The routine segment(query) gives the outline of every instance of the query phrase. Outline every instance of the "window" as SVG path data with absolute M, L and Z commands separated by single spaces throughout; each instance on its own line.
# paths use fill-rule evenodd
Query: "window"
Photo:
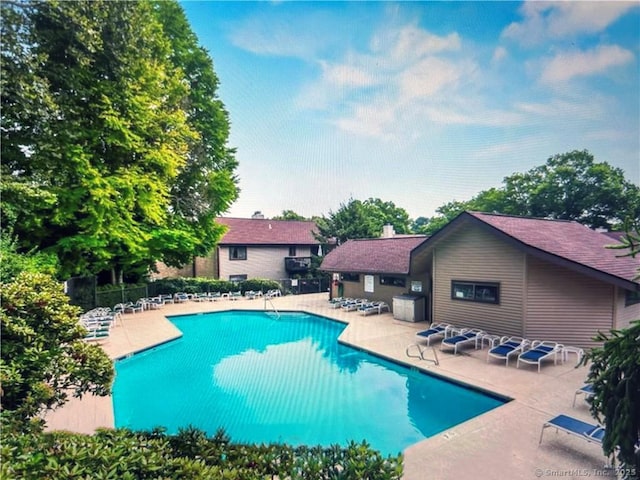
M 235 275 L 230 275 L 229 277 L 229 281 L 234 282 L 240 282 L 248 279 L 246 274 L 237 274 Z
M 485 303 L 499 304 L 499 283 L 483 282 L 470 282 L 453 280 L 451 283 L 451 299 L 456 300 L 469 301 Z
M 247 254 L 246 247 L 242 246 L 238 246 L 234 247 L 230 247 L 229 250 L 229 259 L 232 260 L 246 260 L 247 258 Z
M 406 285 L 406 279 L 402 277 L 390 276 L 380 276 L 380 283 L 381 285 L 385 285 L 397 287 L 403 287 L 403 289 Z
M 289 256 L 291 257 L 295 257 L 296 255 L 296 247 L 294 246 L 290 246 L 289 249 Z
M 625 307 L 633 305 L 640 303 L 640 291 L 635 291 L 627 290 L 625 293 Z
M 351 282 L 358 282 L 360 281 L 359 276 L 359 274 L 347 273 L 345 273 L 341 275 L 341 279 L 342 281 Z

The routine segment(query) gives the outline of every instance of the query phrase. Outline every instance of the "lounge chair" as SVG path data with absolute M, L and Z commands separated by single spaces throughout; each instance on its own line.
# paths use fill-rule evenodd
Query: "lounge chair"
M 487 363 L 491 357 L 506 361 L 506 366 L 508 366 L 509 358 L 519 354 L 529 345 L 529 341 L 519 337 L 502 337 L 499 344 L 488 351 L 487 358 Z
M 130 302 L 124 305 L 124 313 L 133 313 L 142 312 L 144 309 L 144 302 L 140 300 L 139 300 L 135 303 Z
M 347 303 L 355 301 L 357 299 L 347 297 L 347 298 L 343 297 L 339 297 L 329 302 L 329 307 L 334 309 L 343 308 L 341 307 Z
M 605 432 L 604 427 L 588 423 L 569 416 L 562 414 L 544 423 L 541 432 L 539 444 L 542 442 L 544 432 L 546 428 L 551 427 L 556 428 L 557 431 L 563 431 L 592 443 L 602 444 Z
M 163 304 L 171 303 L 172 305 L 174 302 L 174 298 L 172 295 L 168 294 L 164 294 L 160 296 L 163 302 Z
M 230 300 L 237 300 L 242 298 L 242 293 L 241 291 L 238 291 L 234 292 L 230 292 L 229 297 Z
M 282 294 L 280 290 L 278 289 L 272 289 L 267 291 L 266 296 L 269 298 L 276 297 L 280 297 Z
M 381 314 L 384 310 L 389 311 L 389 307 L 387 303 L 383 302 L 374 302 L 362 305 L 358 310 L 361 314 L 365 316 L 371 314 Z
M 440 323 L 436 324 L 432 324 L 430 328 L 426 330 L 420 331 L 416 333 L 416 341 L 421 342 L 426 340 L 426 344 L 429 345 L 431 340 L 439 339 L 445 337 L 447 333 L 452 327 L 451 325 L 444 323 Z
M 361 306 L 369 302 L 368 301 L 367 299 L 356 299 L 356 300 L 349 302 L 346 303 L 341 306 L 342 310 L 349 312 L 358 310 Z
M 441 351 L 445 347 L 452 347 L 454 350 L 454 354 L 457 354 L 458 347 L 471 343 L 475 343 L 476 337 L 484 332 L 478 329 L 467 329 L 454 336 L 447 338 L 443 339 L 441 346 Z
M 582 394 L 585 395 L 584 399 L 587 400 L 595 395 L 595 392 L 592 384 L 586 384 L 575 391 L 573 402 L 573 407 L 575 407 L 577 396 Z
M 149 297 L 144 299 L 145 302 L 149 309 L 158 309 L 164 306 L 164 302 L 160 296 L 156 297 Z
M 518 369 L 520 362 L 536 365 L 538 366 L 538 372 L 540 372 L 542 361 L 553 355 L 554 357 L 554 364 L 557 364 L 557 355 L 562 352 L 563 345 L 554 342 L 542 341 L 533 341 L 530 349 L 522 353 L 518 356 L 517 365 Z
M 177 303 L 184 303 L 188 301 L 189 300 L 189 296 L 184 292 L 179 292 L 174 294 L 174 302 Z
M 110 327 L 99 327 L 95 328 L 85 327 L 88 331 L 84 338 L 85 341 L 99 341 L 108 339 L 110 335 Z

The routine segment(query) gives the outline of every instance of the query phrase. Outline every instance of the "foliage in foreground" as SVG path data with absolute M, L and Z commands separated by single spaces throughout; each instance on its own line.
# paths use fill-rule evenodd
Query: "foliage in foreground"
M 621 464 L 629 468 L 635 468 L 635 472 L 640 472 L 640 451 L 635 450 L 640 441 L 640 320 L 632 323 L 629 328 L 622 330 L 612 330 L 610 336 L 600 332 L 594 340 L 604 343 L 602 347 L 595 348 L 587 354 L 584 361 L 590 361 L 591 365 L 588 380 L 594 387 L 595 394 L 590 401 L 590 409 L 593 416 L 606 427 L 603 443 L 603 452 L 608 456 L 617 452 L 617 457 Z
M 0 363 L 0 373 L 2 408 L 3 415 L 10 414 L 18 419 L 28 420 L 36 417 L 44 410 L 65 404 L 69 394 L 79 398 L 88 393 L 96 395 L 108 395 L 113 378 L 113 363 L 98 345 L 90 345 L 83 341 L 86 331 L 78 322 L 79 308 L 70 304 L 61 284 L 48 275 L 40 273 L 22 272 L 10 283 L 0 283 L 1 300 L 0 313 L 1 352 Z
M 221 430 L 213 437 L 208 437 L 200 430 L 189 427 L 174 435 L 167 435 L 160 429 L 149 432 L 133 432 L 127 429 L 101 430 L 92 436 L 62 432 L 41 433 L 17 435 L 5 431 L 1 448 L 0 478 L 41 478 L 66 480 L 83 478 L 102 479 L 226 479 L 230 480 L 261 479 L 322 479 L 385 480 L 400 479 L 402 474 L 402 456 L 384 458 L 365 443 L 358 444 L 353 442 L 345 447 L 293 447 L 279 444 L 261 445 L 233 444 Z

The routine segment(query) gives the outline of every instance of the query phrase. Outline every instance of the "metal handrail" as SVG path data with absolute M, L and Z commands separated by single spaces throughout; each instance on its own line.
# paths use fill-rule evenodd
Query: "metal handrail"
M 416 343 L 409 345 L 406 349 L 406 355 L 409 357 L 427 361 L 432 362 L 437 366 L 440 364 L 438 359 L 437 352 L 434 346 L 427 345 L 423 347 Z M 425 354 L 430 348 L 433 353 L 434 359 L 424 357 Z M 411 351 L 413 346 L 417 350 L 417 354 L 413 354 Z

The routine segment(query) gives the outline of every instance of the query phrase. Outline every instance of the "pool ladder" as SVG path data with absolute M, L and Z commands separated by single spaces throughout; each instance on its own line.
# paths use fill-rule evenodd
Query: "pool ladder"
M 264 310 L 267 310 L 267 303 L 268 301 L 272 308 L 272 309 L 276 314 L 277 318 L 280 319 L 280 315 L 278 311 L 269 297 L 265 295 L 264 298 Z
M 439 363 L 437 352 L 434 346 L 422 346 L 416 343 L 409 345 L 406 349 L 406 355 L 412 358 L 416 358 L 427 361 L 432 362 L 438 367 Z M 430 349 L 433 353 L 433 358 L 426 358 L 425 355 Z M 412 352 L 416 349 L 416 353 Z

